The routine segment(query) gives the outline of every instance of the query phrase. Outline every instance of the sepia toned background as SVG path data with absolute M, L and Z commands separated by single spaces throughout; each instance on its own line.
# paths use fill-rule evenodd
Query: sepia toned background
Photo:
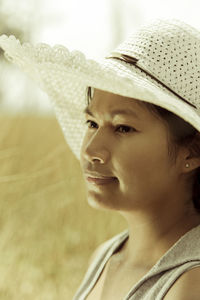
M 58 300 L 71 299 L 80 283 L 88 264 L 88 260 L 95 248 L 101 243 L 126 228 L 126 224 L 119 214 L 112 212 L 99 211 L 89 207 L 86 197 L 84 182 L 82 177 L 79 163 L 65 142 L 64 138 L 47 95 L 38 88 L 36 84 L 5 60 L 1 50 L 0 60 L 0 176 L 0 299 L 29 300 Z M 23 42 L 58 44 L 63 44 L 70 49 L 78 49 L 84 52 L 88 57 L 97 58 L 104 56 L 120 42 L 132 32 L 151 19 L 164 17 L 179 18 L 200 29 L 198 1 L 174 1 L 114 0 L 59 0 L 55 1 L 51 0 L 0 0 L 0 34 L 13 34 Z

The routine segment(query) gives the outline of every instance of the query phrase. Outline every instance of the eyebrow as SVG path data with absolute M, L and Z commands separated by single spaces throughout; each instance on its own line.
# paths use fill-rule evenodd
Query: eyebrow
M 112 112 L 110 114 L 112 118 L 115 115 L 127 115 L 133 117 L 137 119 L 139 119 L 138 115 L 133 111 L 131 110 L 125 110 L 119 109 L 121 110 L 116 110 L 110 111 Z M 93 117 L 94 117 L 93 113 L 92 112 L 89 108 L 88 106 L 84 109 L 83 113 L 87 114 Z

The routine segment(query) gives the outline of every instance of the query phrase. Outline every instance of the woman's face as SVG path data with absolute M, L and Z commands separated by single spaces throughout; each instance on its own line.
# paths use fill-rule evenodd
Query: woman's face
M 88 200 L 91 206 L 98 208 L 107 208 L 122 211 L 141 209 L 143 207 L 151 209 L 162 205 L 163 201 L 169 200 L 176 190 L 179 175 L 176 166 L 172 166 L 168 154 L 167 130 L 163 122 L 157 118 L 140 103 L 140 101 L 96 89 L 92 100 L 89 105 L 89 109 L 93 116 L 85 114 L 86 120 L 88 122 L 84 139 L 81 150 L 81 166 L 83 173 L 93 171 L 105 176 L 115 177 L 115 180 L 103 185 L 96 184 L 87 180 L 87 176 L 84 174 L 86 185 Z M 117 110 L 121 110 L 126 111 L 123 113 L 113 113 Z

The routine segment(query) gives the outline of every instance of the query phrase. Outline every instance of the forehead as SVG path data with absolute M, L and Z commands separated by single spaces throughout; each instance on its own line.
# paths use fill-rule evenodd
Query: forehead
M 103 112 L 103 111 L 107 112 L 115 110 L 131 111 L 136 113 L 139 115 L 150 114 L 150 113 L 146 106 L 145 106 L 143 101 L 133 98 L 131 98 L 112 93 L 105 91 L 97 89 L 94 89 L 91 94 L 91 98 L 89 108 L 90 106 L 90 109 L 96 112 Z

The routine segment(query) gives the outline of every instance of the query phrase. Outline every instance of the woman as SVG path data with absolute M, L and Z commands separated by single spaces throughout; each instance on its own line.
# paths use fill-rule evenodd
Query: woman
M 101 209 L 110 209 L 118 211 L 127 220 L 128 230 L 119 234 L 99 247 L 92 256 L 90 266 L 80 287 L 73 300 L 89 299 L 161 299 L 170 300 L 199 299 L 200 291 L 200 190 L 199 186 L 200 148 L 200 68 L 200 32 L 178 20 L 159 20 L 143 28 L 119 46 L 111 55 L 101 62 L 89 61 L 79 52 L 69 53 L 67 49 L 61 46 L 52 48 L 46 45 L 40 45 L 34 48 L 30 45 L 22 45 L 13 37 L 0 36 L 0 46 L 5 50 L 6 56 L 37 80 L 53 101 L 57 116 L 68 143 L 80 162 L 86 185 L 88 200 L 91 206 Z M 85 109 L 85 91 L 88 103 Z

